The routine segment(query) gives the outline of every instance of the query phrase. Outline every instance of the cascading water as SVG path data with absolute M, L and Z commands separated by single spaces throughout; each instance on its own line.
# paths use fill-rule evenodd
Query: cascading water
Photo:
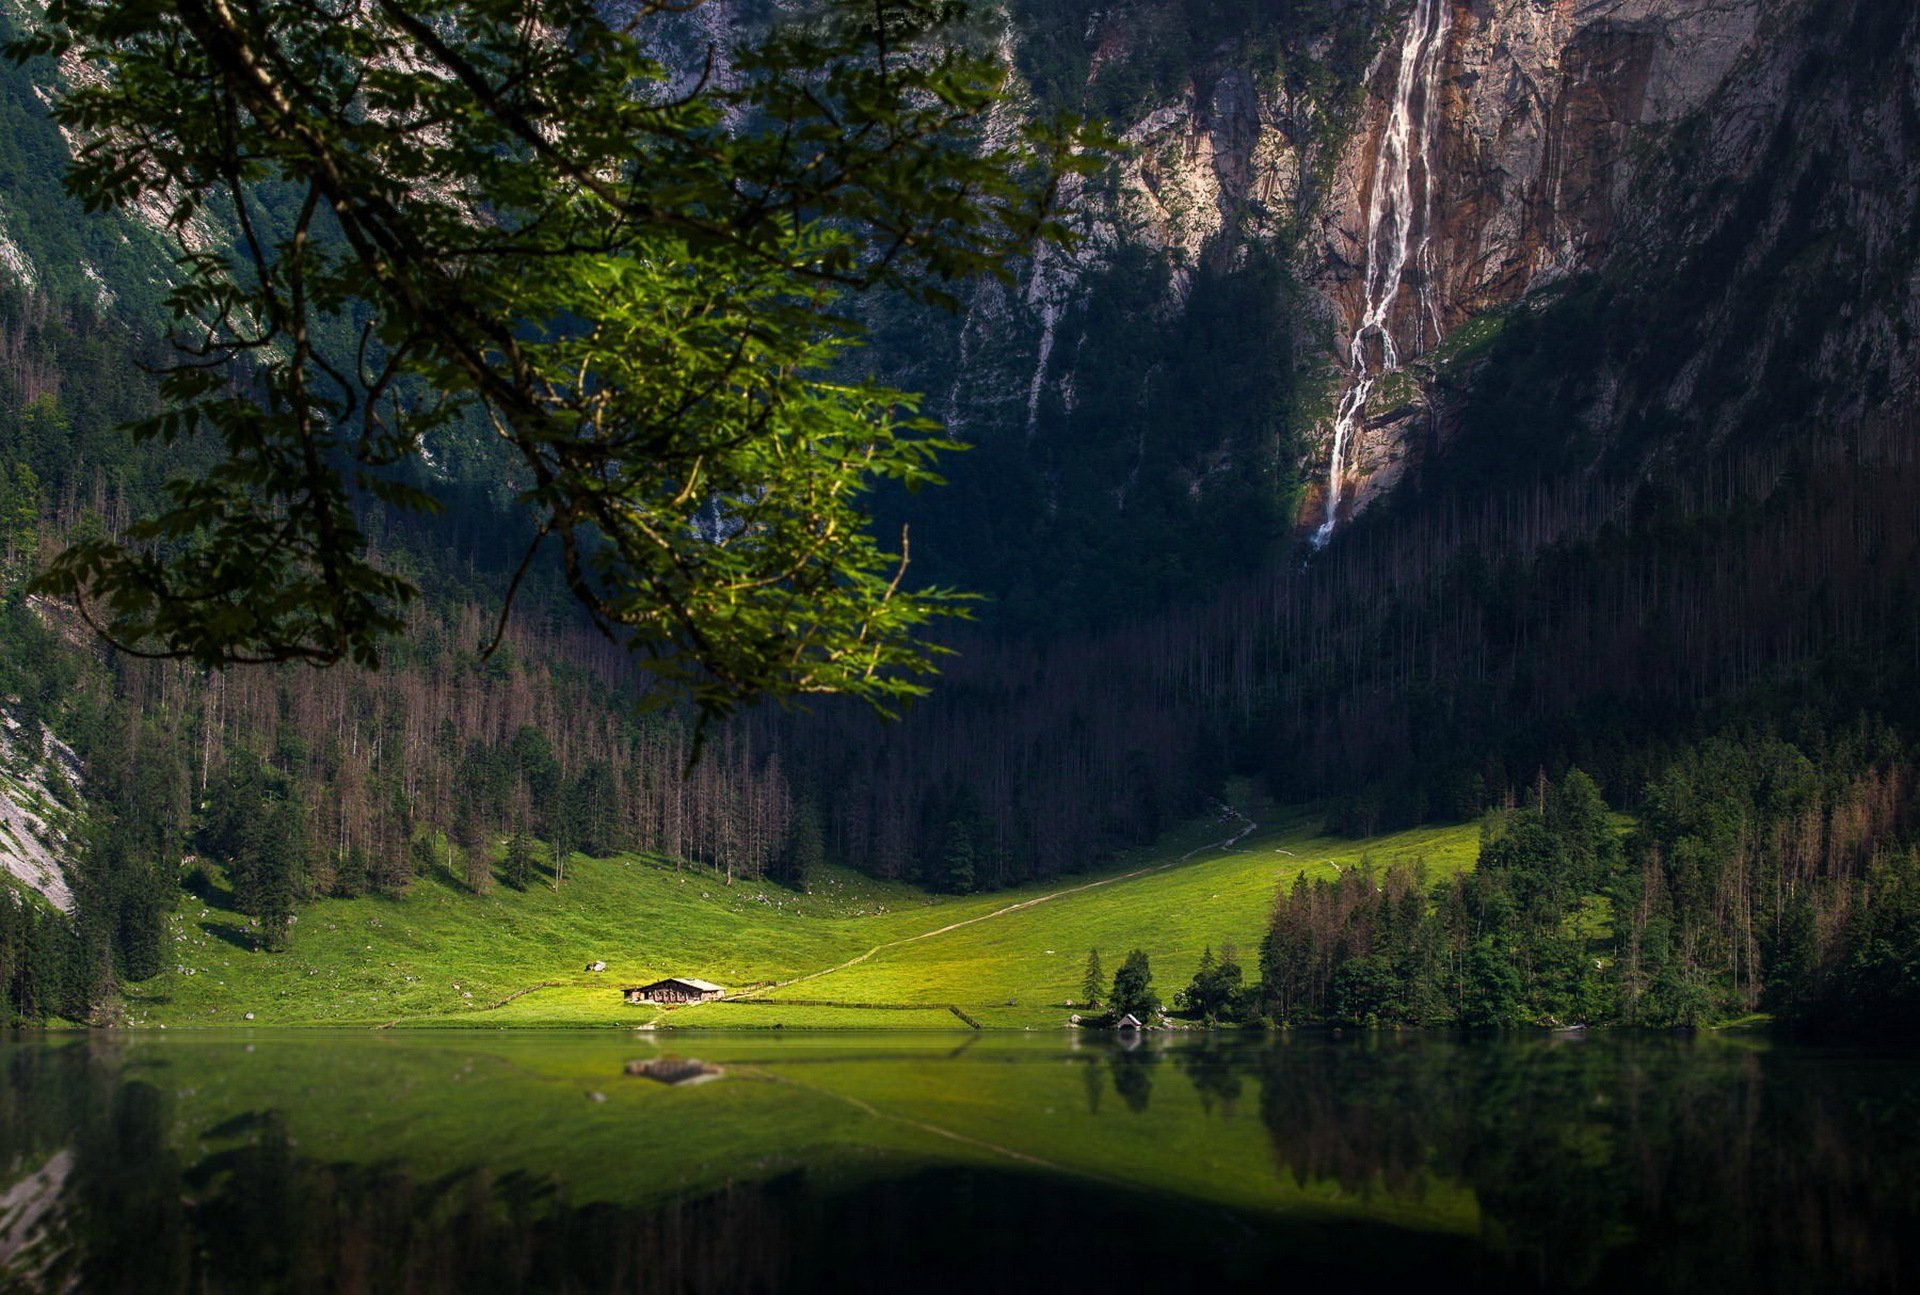
M 1391 327 L 1391 311 L 1402 289 L 1410 259 L 1417 266 L 1419 303 L 1409 355 L 1417 356 L 1425 351 L 1430 327 L 1435 343 L 1441 335 L 1441 321 L 1432 291 L 1431 228 L 1433 188 L 1431 161 L 1438 81 L 1452 18 L 1452 0 L 1417 0 L 1401 43 L 1393 100 L 1375 159 L 1367 216 L 1362 309 L 1349 342 L 1349 383 L 1338 406 L 1334 426 L 1325 517 L 1311 539 L 1315 549 L 1324 546 L 1335 530 L 1348 441 L 1364 419 L 1367 401 L 1381 376 L 1399 369 L 1402 358 Z M 1370 340 L 1377 334 L 1381 358 L 1375 367 Z

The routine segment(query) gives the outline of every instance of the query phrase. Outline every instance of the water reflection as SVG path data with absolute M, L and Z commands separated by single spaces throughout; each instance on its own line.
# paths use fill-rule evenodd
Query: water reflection
M 1134 1041 L 1129 1040 L 1116 1045 L 1110 1054 L 1109 1065 L 1113 1090 L 1128 1110 L 1136 1114 L 1144 1113 L 1149 1107 L 1153 1084 L 1153 1067 L 1160 1057 L 1155 1053 L 1142 1051 Z
M 0 1272 L 10 1289 L 133 1291 L 781 1291 L 872 1287 L 1130 1289 L 1151 1281 L 1237 1290 L 1303 1282 L 1608 1290 L 1903 1290 L 1920 1274 L 1920 1065 L 1910 1058 L 1683 1039 L 1504 1040 L 1150 1038 L 1134 1049 L 990 1038 L 965 1048 L 897 1036 L 869 1039 L 701 1038 L 699 1061 L 617 1039 L 25 1039 L 0 1047 Z
M 668 1086 L 678 1086 L 696 1084 L 718 1079 L 725 1074 L 724 1068 L 706 1063 L 694 1058 L 683 1058 L 675 1056 L 664 1056 L 628 1062 L 624 1070 L 627 1075 L 647 1078 Z

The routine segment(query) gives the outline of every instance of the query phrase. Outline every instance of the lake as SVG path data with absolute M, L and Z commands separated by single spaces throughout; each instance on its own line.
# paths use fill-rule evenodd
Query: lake
M 18 1035 L 0 1046 L 0 1270 L 10 1291 L 653 1291 L 1289 1289 L 1321 1281 L 1352 1289 L 1900 1290 L 1920 1281 L 1920 1060 L 1910 1055 L 1808 1049 L 1742 1037 L 1539 1038 L 1150 1036 L 1134 1046 L 1055 1035 L 392 1033 Z

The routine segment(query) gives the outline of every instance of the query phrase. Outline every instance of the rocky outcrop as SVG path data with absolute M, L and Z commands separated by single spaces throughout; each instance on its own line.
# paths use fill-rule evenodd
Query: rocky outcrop
M 1113 224 L 1121 236 L 1151 246 L 1169 258 L 1176 294 L 1182 293 L 1193 268 L 1207 256 L 1229 256 L 1248 242 L 1277 238 L 1292 215 L 1299 193 L 1302 155 L 1294 140 L 1301 132 L 1293 116 L 1299 106 L 1259 94 L 1253 73 L 1243 66 L 1222 68 L 1208 86 L 1194 85 L 1184 101 L 1157 109 L 1134 124 L 1122 137 L 1129 150 L 1119 165 Z
M 1353 384 L 1356 331 L 1364 332 L 1375 381 L 1343 447 L 1341 509 L 1365 508 L 1453 426 L 1435 380 L 1444 337 L 1532 295 L 1601 270 L 1691 283 L 1700 320 L 1667 329 L 1673 363 L 1597 377 L 1582 425 L 1603 429 L 1637 406 L 1697 413 L 1725 436 L 1744 414 L 1703 396 L 1731 371 L 1794 368 L 1807 350 L 1829 407 L 1884 401 L 1886 390 L 1839 391 L 1847 365 L 1893 375 L 1913 362 L 1911 235 L 1912 5 L 1873 0 L 1363 0 L 1276 9 L 1238 30 L 1206 30 L 1203 7 L 1178 0 L 1095 9 L 1084 30 L 1045 30 L 1070 9 L 1000 10 L 993 39 L 1016 68 L 1036 45 L 1076 46 L 1063 103 L 1111 113 L 1125 148 L 1108 172 L 1071 190 L 1079 246 L 1038 256 L 1015 283 L 980 286 L 959 322 L 918 317 L 877 331 L 879 363 L 969 441 L 1010 451 L 952 463 L 957 492 L 1009 494 L 1076 527 L 1073 491 L 1105 516 L 1139 509 L 1155 480 L 1185 482 L 1165 525 L 1203 527 L 1241 479 L 1300 436 L 1312 441 L 1298 470 L 1309 486 L 1295 519 L 1302 535 L 1323 527 L 1337 413 Z M 1195 284 L 1265 259 L 1281 260 L 1306 292 L 1275 309 L 1295 331 L 1274 345 L 1272 390 L 1247 391 L 1176 428 L 1153 403 L 1172 381 L 1143 340 L 1192 328 Z M 1369 331 L 1368 249 L 1377 245 L 1381 165 L 1411 18 L 1439 4 L 1441 35 L 1412 98 L 1421 119 L 1413 252 Z M 659 54 L 675 66 L 727 77 L 726 49 L 752 10 L 728 3 L 700 6 L 668 24 Z M 1733 285 L 1772 274 L 1822 326 L 1769 311 Z M 1035 93 L 1016 76 L 995 128 L 1012 132 L 1036 109 Z M 1092 392 L 1121 392 L 1141 419 L 1082 414 Z M 27 264 L 0 209 L 0 274 Z M 1092 303 L 1102 281 L 1130 276 L 1148 289 Z M 1275 473 L 1276 517 L 1293 508 L 1292 482 Z M 1907 59 L 1900 77 L 1859 63 Z M 1810 250 L 1808 212 L 1831 245 Z
M 0 715 L 0 867 L 16 882 L 38 893 L 61 912 L 72 913 L 76 902 L 63 865 L 75 816 L 52 792 L 56 780 L 70 789 L 79 786 L 80 767 L 72 750 L 44 730 L 30 738 L 13 717 Z
M 1456 5 L 1461 12 L 1447 66 L 1442 119 L 1438 295 L 1449 327 L 1573 272 L 1596 267 L 1612 248 L 1619 212 L 1633 181 L 1633 157 L 1652 153 L 1657 129 L 1698 109 L 1722 83 L 1755 34 L 1760 0 L 1604 0 L 1586 3 L 1503 0 L 1495 5 Z
M 1528 293 L 1607 263 L 1634 217 L 1634 195 L 1666 134 L 1709 102 L 1753 44 L 1761 16 L 1761 0 L 1449 0 L 1445 44 L 1419 103 L 1430 135 L 1430 173 L 1413 181 L 1431 196 L 1413 212 L 1413 238 L 1425 251 L 1384 315 L 1403 365 L 1431 352 L 1443 337 L 1476 316 L 1510 305 Z M 1346 386 L 1354 337 L 1367 318 L 1366 254 L 1380 210 L 1373 189 L 1386 179 L 1378 165 L 1390 125 L 1402 46 L 1389 42 L 1370 76 L 1368 104 L 1343 156 L 1333 191 L 1300 250 L 1300 271 L 1322 294 L 1329 363 L 1324 382 Z M 1424 404 L 1370 404 L 1344 456 L 1343 506 L 1357 509 L 1393 483 L 1431 425 Z M 1324 520 L 1325 488 L 1309 496 L 1303 526 Z M 1320 463 L 1334 456 L 1323 441 Z
M 1639 344 L 1590 379 L 1595 388 L 1618 387 L 1621 410 L 1673 421 L 1707 444 L 1782 424 L 1852 423 L 1911 397 L 1920 369 L 1920 74 L 1920 7 L 1872 0 L 1772 5 L 1750 58 L 1644 171 L 1626 207 L 1620 243 L 1631 264 L 1620 295 L 1643 322 Z
M 1309 484 L 1298 519 L 1302 534 L 1322 528 L 1337 410 L 1354 383 L 1356 330 L 1365 334 L 1375 385 L 1344 446 L 1340 509 L 1356 511 L 1393 484 L 1448 425 L 1435 404 L 1429 361 L 1443 339 L 1474 319 L 1613 263 L 1683 198 L 1687 179 L 1654 184 L 1679 141 L 1708 119 L 1724 137 L 1715 166 L 1737 174 L 1757 145 L 1737 119 L 1761 111 L 1758 67 L 1781 52 L 1762 48 L 1766 35 L 1809 7 L 1804 0 L 1441 0 L 1381 14 L 1356 3 L 1348 17 L 1375 24 L 1375 54 L 1356 101 L 1333 76 L 1297 76 L 1301 66 L 1325 55 L 1331 36 L 1277 54 L 1240 34 L 1225 34 L 1176 95 L 1146 109 L 1120 132 L 1127 148 L 1112 172 L 1075 195 L 1084 241 L 1073 255 L 1048 254 L 1013 293 L 990 288 L 972 303 L 945 412 L 974 436 L 1017 425 L 1029 442 L 1046 431 L 1048 408 L 1071 415 L 1077 392 L 1112 359 L 1084 352 L 1075 319 L 1092 275 L 1141 251 L 1166 270 L 1166 295 L 1141 329 L 1179 329 L 1195 273 L 1237 266 L 1258 248 L 1289 257 L 1295 278 L 1309 287 L 1302 366 L 1317 393 L 1295 404 L 1322 411 L 1303 472 Z M 1414 168 L 1404 270 L 1397 291 L 1368 295 L 1369 246 L 1379 251 L 1379 220 L 1399 215 L 1375 193 L 1396 150 L 1388 141 L 1409 25 L 1423 13 L 1440 34 L 1411 100 L 1421 147 L 1400 150 Z M 1092 31 L 1091 87 L 1139 54 L 1152 24 L 1109 21 Z M 1378 306 L 1380 326 L 1363 327 Z

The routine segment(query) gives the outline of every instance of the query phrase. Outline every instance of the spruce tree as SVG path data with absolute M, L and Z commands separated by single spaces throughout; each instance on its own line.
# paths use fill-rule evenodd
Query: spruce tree
M 1223 1016 L 1237 1017 L 1244 1014 L 1245 998 L 1244 971 L 1239 961 L 1237 949 L 1232 940 L 1224 941 L 1215 972 L 1216 1000 L 1209 1015 L 1216 1017 Z
M 508 840 L 503 867 L 504 880 L 507 885 L 516 890 L 526 891 L 532 880 L 534 867 L 534 854 L 533 843 L 523 827 L 517 827 Z
M 952 893 L 967 894 L 974 889 L 977 878 L 976 859 L 972 832 L 966 821 L 957 821 L 950 825 L 943 864 L 943 879 L 945 888 Z
M 150 866 L 130 866 L 120 885 L 119 902 L 115 933 L 116 959 L 120 976 L 127 981 L 137 982 L 151 978 L 162 969 L 167 949 L 165 916 L 175 890 L 170 868 Z
M 1095 948 L 1090 950 L 1083 979 L 1083 995 L 1085 1006 L 1091 1009 L 1097 1009 L 1103 996 L 1104 976 L 1099 950 Z
M 268 831 L 255 861 L 256 898 L 265 947 L 273 951 L 284 948 L 289 937 L 303 872 L 301 856 L 305 833 L 304 815 L 297 803 L 283 799 L 267 818 Z
M 430 834 L 424 832 L 412 838 L 409 844 L 408 855 L 412 871 L 415 876 L 424 877 L 432 875 L 438 865 L 434 844 Z
M 357 898 L 366 892 L 369 884 L 369 872 L 365 850 L 358 846 L 353 846 L 340 853 L 336 859 L 333 886 L 333 895 L 344 898 Z
M 489 893 L 492 887 L 492 870 L 484 842 L 476 841 L 463 846 L 464 873 L 467 887 L 473 894 L 482 895 Z
M 1216 964 L 1213 949 L 1209 945 L 1204 948 L 1202 958 L 1188 986 L 1176 993 L 1174 1000 L 1174 1009 L 1203 1017 L 1209 1016 L 1215 992 Z
M 462 855 L 464 880 L 469 890 L 479 896 L 491 891 L 493 881 L 490 856 L 490 833 L 476 806 L 469 803 L 458 814 L 451 834 L 459 846 Z
M 820 810 L 813 800 L 804 800 L 796 810 L 793 827 L 784 854 L 782 878 L 788 886 L 803 893 L 810 892 L 810 879 L 825 862 L 825 846 Z

